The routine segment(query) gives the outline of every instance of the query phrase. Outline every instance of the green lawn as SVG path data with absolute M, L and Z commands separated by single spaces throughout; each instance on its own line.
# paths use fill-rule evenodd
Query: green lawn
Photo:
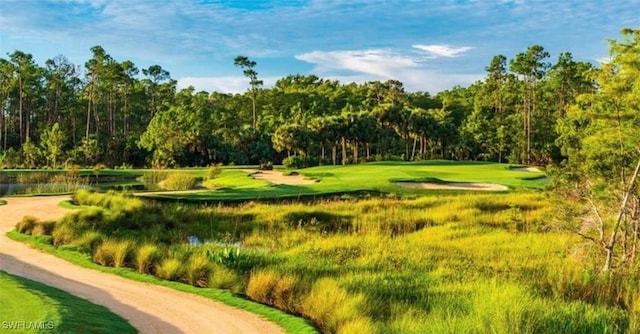
M 30 280 L 0 271 L 0 296 L 2 328 L 1 332 L 7 331 L 17 333 L 137 333 L 136 329 L 131 326 L 126 320 L 111 312 L 106 308 L 69 294 L 61 290 Z M 44 331 L 34 329 L 37 327 L 44 328 Z
M 477 182 L 502 184 L 512 189 L 542 189 L 547 182 L 542 172 L 527 172 L 511 170 L 513 165 L 493 163 L 471 162 L 456 162 L 437 160 L 424 162 L 380 162 L 346 166 L 319 166 L 296 171 L 307 178 L 320 180 L 319 182 L 306 185 L 274 185 L 265 181 L 252 179 L 246 172 L 233 169 L 225 169 L 213 182 L 219 189 L 191 194 L 154 195 L 155 198 L 165 199 L 229 201 L 236 200 L 305 197 L 311 196 L 362 192 L 406 194 L 425 194 L 433 191 L 403 188 L 395 185 L 394 181 Z

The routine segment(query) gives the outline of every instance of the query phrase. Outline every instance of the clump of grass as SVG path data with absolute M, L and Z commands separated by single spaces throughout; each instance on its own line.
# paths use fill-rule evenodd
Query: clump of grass
M 338 329 L 337 334 L 365 333 L 375 333 L 377 332 L 375 324 L 369 319 L 364 317 L 360 317 L 349 321 L 345 323 Z
M 194 189 L 197 184 L 197 178 L 192 175 L 188 173 L 180 172 L 170 174 L 161 184 L 163 189 L 175 191 L 178 190 L 187 190 Z
M 25 173 L 20 173 L 16 175 L 15 182 L 19 184 L 31 184 L 48 183 L 51 177 L 51 175 L 47 173 L 33 172 L 27 172 Z
M 51 235 L 56 223 L 55 221 L 39 221 L 33 228 L 31 232 L 32 235 L 37 236 Z
M 185 265 L 185 276 L 187 283 L 194 286 L 201 287 L 206 287 L 208 284 L 208 279 L 212 271 L 209 261 L 205 256 L 201 255 L 193 254 L 189 259 Z
M 123 240 L 105 239 L 96 249 L 94 253 L 94 261 L 104 266 L 112 266 L 118 268 L 126 266 L 130 261 L 132 252 L 134 248 L 134 243 L 130 240 Z
M 211 264 L 211 272 L 208 278 L 208 287 L 212 288 L 221 289 L 226 289 L 236 293 L 240 292 L 244 289 L 241 277 L 233 271 L 221 265 L 215 264 Z
M 222 172 L 221 165 L 219 164 L 212 164 L 207 170 L 205 177 L 205 181 L 207 180 L 211 180 L 217 177 Z
M 159 278 L 167 280 L 176 281 L 182 280 L 184 276 L 184 272 L 185 272 L 183 263 L 180 259 L 172 258 L 167 258 L 162 261 L 156 270 L 156 274 Z
M 144 184 L 146 189 L 152 190 L 156 190 L 160 188 L 159 184 L 165 180 L 169 175 L 169 171 L 159 170 L 150 170 L 144 172 L 141 178 Z
M 135 251 L 135 255 L 134 259 L 135 269 L 140 273 L 152 273 L 162 257 L 162 252 L 160 247 L 154 244 L 144 244 Z
M 293 275 L 283 275 L 277 282 L 273 290 L 273 306 L 282 310 L 284 310 L 290 313 L 295 313 L 298 309 L 298 302 L 297 289 L 297 284 L 299 280 L 297 276 Z
M 273 305 L 273 292 L 279 280 L 279 275 L 272 271 L 262 270 L 257 270 L 252 272 L 249 278 L 246 289 L 246 295 L 251 299 L 258 302 L 269 305 Z
M 360 311 L 361 305 L 364 301 L 364 296 L 350 294 L 344 289 L 332 278 L 321 278 L 314 284 L 309 293 L 302 301 L 302 313 L 321 327 L 324 331 L 335 333 L 342 329 L 342 327 L 350 323 L 354 326 L 356 322 L 363 323 L 367 321 Z
M 99 245 L 103 242 L 104 237 L 101 233 L 94 231 L 87 231 L 78 238 L 74 240 L 71 244 L 86 248 L 95 251 Z
M 25 216 L 21 221 L 16 224 L 16 229 L 19 233 L 26 234 L 32 234 L 32 231 L 37 224 L 39 224 L 39 220 L 36 218 L 32 216 Z

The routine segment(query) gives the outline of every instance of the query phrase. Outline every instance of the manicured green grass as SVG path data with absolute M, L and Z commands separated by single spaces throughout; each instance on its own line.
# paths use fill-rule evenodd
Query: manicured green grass
M 6 234 L 13 240 L 24 242 L 29 244 L 36 248 L 64 259 L 70 262 L 83 267 L 114 274 L 130 279 L 142 282 L 159 285 L 190 293 L 196 294 L 210 299 L 219 301 L 225 304 L 239 308 L 264 317 L 280 326 L 288 333 L 317 333 L 317 330 L 307 321 L 301 318 L 290 315 L 276 309 L 259 304 L 237 296 L 226 290 L 199 288 L 182 283 L 162 280 L 150 275 L 140 274 L 128 268 L 117 268 L 101 266 L 93 262 L 90 255 L 70 249 L 59 249 L 46 242 L 42 242 L 43 238 L 21 234 L 14 230 Z
M 253 179 L 244 171 L 224 169 L 221 175 L 211 182 L 219 189 L 197 193 L 156 195 L 152 197 L 163 199 L 177 199 L 191 201 L 224 201 L 260 199 L 294 198 L 335 194 L 360 193 L 380 193 L 420 195 L 434 193 L 453 192 L 442 190 L 434 190 L 410 189 L 398 186 L 394 182 L 399 181 L 464 182 L 472 182 L 493 183 L 508 186 L 511 190 L 524 189 L 543 189 L 547 183 L 542 172 L 527 172 L 512 170 L 512 165 L 493 163 L 471 162 L 456 162 L 437 160 L 422 162 L 382 162 L 343 166 L 323 166 L 297 170 L 303 177 L 320 181 L 315 183 L 303 185 L 275 185 L 265 181 Z
M 106 308 L 69 294 L 61 290 L 30 280 L 0 271 L 0 294 L 2 329 L 17 333 L 137 333 L 136 329 L 131 326 L 126 320 L 111 312 Z M 35 330 L 36 325 L 47 330 L 41 331 Z M 13 330 L 8 326 L 21 326 Z

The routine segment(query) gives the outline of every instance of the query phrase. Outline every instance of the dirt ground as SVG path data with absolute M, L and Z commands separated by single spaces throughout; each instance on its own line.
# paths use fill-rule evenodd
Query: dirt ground
M 129 280 L 113 275 L 79 267 L 56 257 L 36 250 L 26 245 L 7 238 L 5 234 L 14 228 L 15 224 L 26 215 L 31 215 L 41 219 L 55 219 L 61 217 L 67 210 L 60 208 L 57 204 L 69 196 L 42 197 L 6 198 L 8 204 L 0 206 L 0 270 L 53 286 L 106 307 L 127 320 L 142 333 L 284 333 L 280 327 L 253 314 L 196 295 L 185 293 L 159 286 Z M 33 319 L 21 319 L 27 321 Z
M 263 180 L 274 184 L 295 185 L 301 185 L 312 184 L 316 182 L 313 180 L 304 179 L 304 177 L 300 175 L 293 175 L 285 176 L 282 172 L 273 170 L 262 170 L 264 171 L 249 169 L 243 169 L 242 171 L 252 174 L 251 175 L 254 179 Z
M 468 190 L 491 191 L 503 191 L 508 190 L 507 186 L 497 184 L 481 183 L 440 183 L 418 182 L 397 182 L 394 184 L 404 187 L 412 188 L 429 189 L 454 190 Z

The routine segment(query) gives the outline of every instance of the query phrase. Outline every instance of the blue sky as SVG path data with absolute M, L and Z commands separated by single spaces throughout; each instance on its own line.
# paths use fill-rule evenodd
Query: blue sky
M 32 53 L 39 65 L 61 53 L 75 64 L 82 65 L 91 57 L 90 47 L 100 45 L 118 61 L 131 60 L 141 69 L 157 63 L 169 71 L 180 87 L 191 85 L 206 91 L 242 92 L 247 88 L 247 80 L 233 64 L 235 55 L 245 55 L 257 62 L 256 70 L 267 85 L 289 74 L 313 74 L 343 82 L 396 79 L 403 82 L 407 90 L 437 92 L 459 84 L 464 86 L 484 77 L 484 69 L 494 55 L 503 54 L 509 59 L 532 44 L 540 44 L 551 53 L 553 63 L 560 52 L 571 51 L 575 59 L 595 62 L 608 56 L 607 39 L 617 38 L 622 27 L 640 28 L 640 0 L 591 1 L 587 0 L 453 0 L 431 1 L 403 0 L 245 0 L 173 0 L 0 0 L 0 52 L 3 57 L 16 50 Z

